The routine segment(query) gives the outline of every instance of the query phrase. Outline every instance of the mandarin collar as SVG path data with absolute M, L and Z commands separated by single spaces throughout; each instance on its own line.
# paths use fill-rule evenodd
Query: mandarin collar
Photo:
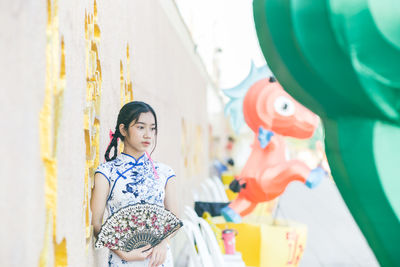
M 143 153 L 143 155 L 136 159 L 136 158 L 128 154 L 122 152 L 119 156 L 119 157 L 122 161 L 126 163 L 130 163 L 134 165 L 134 166 L 139 165 L 143 165 L 143 164 L 148 158 L 146 154 L 147 153 Z

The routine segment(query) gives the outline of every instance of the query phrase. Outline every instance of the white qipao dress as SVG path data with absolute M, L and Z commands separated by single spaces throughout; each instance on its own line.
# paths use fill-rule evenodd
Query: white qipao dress
M 123 207 L 137 203 L 147 203 L 156 204 L 164 207 L 165 186 L 167 185 L 168 180 L 175 176 L 174 171 L 168 166 L 158 162 L 153 162 L 145 153 L 138 159 L 122 152 L 116 159 L 102 164 L 96 169 L 96 173 L 101 173 L 109 183 L 110 187 L 110 191 L 107 200 L 106 207 L 109 216 Z M 142 261 L 125 261 L 118 257 L 115 253 L 110 250 L 108 261 L 109 267 L 141 267 L 148 266 L 149 259 Z M 162 267 L 173 267 L 172 253 L 168 247 L 167 257 Z

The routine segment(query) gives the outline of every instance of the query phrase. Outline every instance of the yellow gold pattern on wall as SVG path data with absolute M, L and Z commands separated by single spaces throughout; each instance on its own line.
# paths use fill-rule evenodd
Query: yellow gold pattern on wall
M 121 107 L 125 104 L 129 102 L 133 101 L 133 95 L 132 82 L 130 78 L 130 61 L 129 44 L 127 44 L 126 51 L 126 80 L 124 77 L 124 72 L 122 59 L 120 62 L 120 85 Z
M 97 4 L 94 0 L 94 5 L 93 14 L 89 13 L 85 11 L 85 44 L 86 68 L 86 99 L 84 113 L 84 130 L 86 149 L 86 159 L 84 179 L 84 201 L 83 206 L 85 222 L 86 238 L 86 251 L 88 251 L 88 246 L 91 238 L 92 230 L 90 218 L 90 194 L 93 183 L 94 172 L 100 161 L 99 146 L 100 118 L 99 120 L 100 110 L 102 79 L 101 67 L 98 50 L 100 43 L 100 29 L 97 20 Z
M 181 121 L 181 156 L 182 154 L 183 163 L 185 171 L 185 177 L 190 177 L 189 172 L 189 145 L 187 140 L 188 138 L 188 132 L 187 134 L 188 128 L 186 122 L 184 118 L 182 118 Z
M 182 118 L 181 123 L 181 153 L 183 161 L 184 168 L 184 172 L 185 177 L 190 178 L 193 176 L 198 175 L 204 167 L 203 165 L 204 163 L 202 155 L 204 155 L 204 151 L 203 132 L 202 127 L 199 125 L 196 126 Z
M 64 238 L 57 244 L 56 228 L 57 214 L 57 154 L 58 132 L 60 124 L 63 106 L 63 99 L 65 84 L 65 57 L 64 40 L 59 38 L 58 17 L 58 5 L 57 0 L 52 1 L 48 0 L 47 5 L 46 50 L 46 73 L 45 94 L 43 106 L 40 112 L 39 118 L 40 140 L 41 156 L 45 171 L 45 197 L 46 219 L 44 243 L 42 249 L 39 260 L 39 267 L 47 267 L 49 263 L 50 249 L 51 241 L 54 249 L 54 266 L 67 266 L 67 258 L 66 239 Z
M 130 78 L 130 59 L 129 44 L 127 44 L 126 51 L 126 77 L 125 79 L 124 72 L 123 63 L 121 59 L 120 62 L 120 89 L 121 107 L 125 104 L 129 102 L 133 101 L 133 93 L 132 82 Z M 118 148 L 119 151 L 123 151 L 123 142 L 120 142 Z
M 194 172 L 195 174 L 199 174 L 204 167 L 203 164 L 204 164 L 203 160 L 204 150 L 203 133 L 202 129 L 200 125 L 195 126 L 194 146 L 193 162 L 194 168 Z

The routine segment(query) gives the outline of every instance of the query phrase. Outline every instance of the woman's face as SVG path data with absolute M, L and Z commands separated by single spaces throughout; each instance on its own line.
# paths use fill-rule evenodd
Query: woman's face
M 141 113 L 137 121 L 131 122 L 127 130 L 126 130 L 122 124 L 120 126 L 120 132 L 125 136 L 124 143 L 124 150 L 134 156 L 140 156 L 146 151 L 151 148 L 154 143 L 156 135 L 156 128 L 154 116 L 150 111 L 145 113 Z

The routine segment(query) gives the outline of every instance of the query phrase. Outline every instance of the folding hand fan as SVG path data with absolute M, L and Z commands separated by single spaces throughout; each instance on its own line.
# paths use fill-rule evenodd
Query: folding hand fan
M 172 213 L 159 205 L 144 203 L 146 204 L 137 204 L 129 205 L 120 209 L 108 218 L 102 226 L 95 245 L 96 248 L 106 247 L 111 249 L 115 249 L 127 251 L 143 247 L 149 244 L 153 247 L 160 243 L 164 239 L 179 229 L 184 224 Z

